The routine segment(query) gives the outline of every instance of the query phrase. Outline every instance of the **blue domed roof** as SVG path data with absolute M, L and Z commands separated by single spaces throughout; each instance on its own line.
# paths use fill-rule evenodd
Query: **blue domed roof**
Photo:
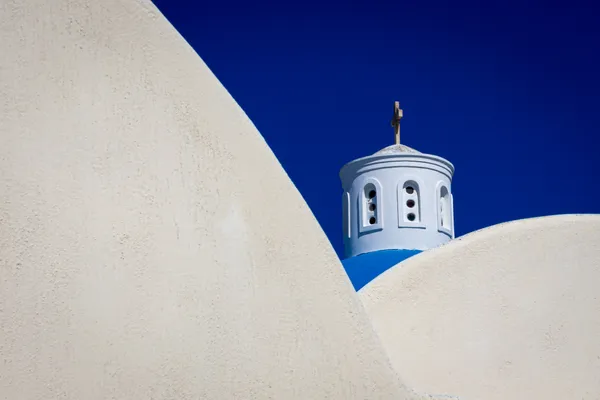
M 360 290 L 363 287 L 382 273 L 402 261 L 421 252 L 420 250 L 381 250 L 358 255 L 341 261 L 356 291 Z

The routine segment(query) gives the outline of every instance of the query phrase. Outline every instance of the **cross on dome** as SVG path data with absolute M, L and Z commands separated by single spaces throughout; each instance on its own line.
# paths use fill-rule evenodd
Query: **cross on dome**
M 400 144 L 400 121 L 403 116 L 403 111 L 400 107 L 398 101 L 395 101 L 394 106 L 394 111 L 391 123 L 391 125 L 394 129 L 395 133 L 395 144 L 398 145 Z

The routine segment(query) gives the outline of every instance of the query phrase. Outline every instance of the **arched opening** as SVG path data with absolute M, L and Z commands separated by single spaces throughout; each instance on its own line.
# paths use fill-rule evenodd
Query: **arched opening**
M 448 189 L 445 185 L 440 185 L 438 191 L 438 224 L 441 231 L 446 231 L 452 235 L 453 229 L 453 212 L 452 208 L 451 195 Z
M 399 218 L 401 227 L 403 225 L 421 224 L 421 212 L 420 189 L 419 184 L 414 180 L 406 180 L 399 189 L 399 194 L 398 198 L 401 203 L 398 208 L 400 213 Z
M 351 238 L 350 222 L 351 218 L 350 211 L 350 196 L 348 192 L 343 193 L 342 210 L 342 223 L 344 236 L 347 238 Z
M 374 183 L 369 183 L 364 186 L 363 195 L 363 220 L 365 225 L 377 225 L 379 218 L 379 213 L 378 206 L 379 200 L 378 191 Z
M 361 190 L 358 194 L 359 218 L 359 233 L 367 233 L 373 231 L 379 230 L 383 228 L 383 210 L 382 187 L 378 180 L 374 178 L 368 178 L 365 182 Z

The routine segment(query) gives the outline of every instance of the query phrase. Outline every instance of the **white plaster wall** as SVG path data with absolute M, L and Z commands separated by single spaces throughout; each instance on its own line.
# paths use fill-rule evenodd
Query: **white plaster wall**
M 120 0 L 1 0 L 0 11 L 0 399 L 320 399 L 413 398 L 397 379 L 337 258 L 310 211 L 250 121 L 201 60 L 148 1 Z
M 361 290 L 359 294 L 396 369 L 409 386 L 431 393 L 450 393 L 464 399 L 600 399 L 600 215 L 579 216 L 566 215 L 516 221 L 492 227 L 468 235 L 437 249 L 422 253 L 390 269 Z

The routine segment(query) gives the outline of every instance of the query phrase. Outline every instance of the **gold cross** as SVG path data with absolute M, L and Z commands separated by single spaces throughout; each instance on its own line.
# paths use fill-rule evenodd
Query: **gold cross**
M 403 116 L 403 112 L 400 108 L 399 103 L 397 100 L 394 104 L 394 112 L 393 117 L 391 122 L 391 126 L 394 127 L 395 135 L 395 142 L 398 146 L 400 143 L 400 121 Z

